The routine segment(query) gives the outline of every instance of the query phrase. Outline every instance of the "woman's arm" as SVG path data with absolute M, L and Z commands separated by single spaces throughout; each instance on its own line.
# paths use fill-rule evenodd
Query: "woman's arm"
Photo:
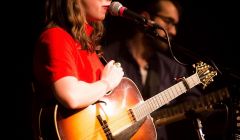
M 122 69 L 121 67 L 117 67 L 114 65 L 114 61 L 112 59 L 104 68 L 100 80 L 92 83 L 87 83 L 83 81 L 79 81 L 76 77 L 72 76 L 67 76 L 60 79 L 55 82 L 53 86 L 55 91 L 55 95 L 58 101 L 59 101 L 66 107 L 72 109 L 76 109 L 86 107 L 91 104 L 92 104 L 98 100 L 102 97 L 109 91 L 116 87 L 120 82 L 124 74 Z

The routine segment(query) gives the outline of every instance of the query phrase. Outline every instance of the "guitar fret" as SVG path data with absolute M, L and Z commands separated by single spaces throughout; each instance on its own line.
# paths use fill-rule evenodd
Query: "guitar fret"
M 153 98 L 155 107 L 157 109 L 160 105 L 159 101 L 157 99 L 158 97 L 156 95 L 156 98 Z
M 141 114 L 142 109 L 139 107 L 134 110 L 136 111 L 133 110 L 135 116 L 135 120 L 136 119 L 140 117 L 142 113 Z M 141 104 L 140 103 L 140 105 L 141 105 Z
M 156 102 L 156 98 L 153 98 L 153 103 L 152 101 L 154 108 L 153 110 L 156 110 L 158 107 L 159 106 L 157 100 Z
M 157 109 L 156 108 L 155 103 L 154 105 L 154 100 L 150 100 L 151 110 L 150 111 Z
M 177 98 L 176 92 L 177 94 L 177 91 L 174 85 L 172 88 L 173 92 Z
M 139 117 L 140 118 L 142 116 L 143 112 L 141 112 L 145 109 L 141 107 L 144 105 L 143 104 L 138 104 L 138 106 L 136 106 L 136 107 L 132 109 L 134 113 L 135 118 L 137 121 Z
M 147 110 L 147 107 L 149 106 L 145 106 L 142 104 L 140 109 L 141 111 L 141 112 L 140 116 L 144 116 L 144 112 L 148 111 Z
M 176 89 L 177 93 L 181 93 L 181 91 L 179 87 L 180 84 L 181 82 L 178 84 L 178 86 L 176 86 Z
M 161 97 L 164 95 L 159 94 L 158 96 L 161 102 L 161 104 L 164 104 L 165 102 L 164 98 Z
M 143 111 L 142 116 L 145 116 L 146 112 L 148 112 L 149 108 L 149 105 L 148 100 L 142 105 L 143 107 Z M 144 105 L 145 104 L 147 105 Z
M 186 81 L 189 85 L 190 89 L 191 88 L 200 83 L 199 79 L 194 77 L 197 77 L 195 73 L 194 75 L 191 76 L 186 79 Z
M 175 92 L 171 89 L 173 88 L 169 88 L 169 89 L 174 97 L 174 98 L 178 97 L 173 93 Z
M 170 99 L 169 99 L 167 90 L 164 92 L 164 96 L 166 100 L 166 103 L 168 103 Z
M 168 100 L 166 89 L 163 93 L 163 95 L 165 100 L 164 104 L 165 102 L 165 104 L 169 102 L 169 98 Z
M 181 87 L 181 85 L 179 86 L 181 90 L 182 94 L 183 93 L 187 91 L 187 89 L 184 84 L 184 82 Z
M 152 104 L 150 103 L 152 103 L 151 100 L 147 100 L 149 101 L 147 102 L 149 107 L 148 108 L 147 112 L 146 113 L 147 115 L 149 111 L 150 113 L 152 109 L 153 110 Z
M 162 99 L 160 94 L 155 97 L 159 98 L 157 100 L 159 104 L 160 107 L 162 103 L 163 105 L 164 103 L 163 99 Z
M 155 99 L 154 97 L 152 101 L 151 99 L 152 108 L 153 106 L 152 110 L 155 110 L 157 107 L 154 100 Z
M 154 105 L 153 107 L 152 102 L 153 101 L 149 100 L 149 107 L 150 107 L 148 111 L 148 112 L 152 110 L 154 110 Z
M 173 96 L 171 90 L 167 89 L 167 91 L 169 95 L 170 99 L 174 99 L 174 94 Z
M 139 115 L 144 116 L 145 112 L 144 114 L 145 111 L 146 113 L 148 106 L 144 106 L 144 104 L 140 105 L 142 106 L 141 109 L 141 114 Z
M 166 89 L 164 92 L 165 103 L 168 103 L 169 101 L 169 99 L 168 94 Z

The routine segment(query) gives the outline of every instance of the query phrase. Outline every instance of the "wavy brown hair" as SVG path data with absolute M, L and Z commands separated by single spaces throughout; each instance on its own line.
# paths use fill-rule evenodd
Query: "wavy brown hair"
M 46 15 L 45 20 L 46 26 L 47 28 L 51 27 L 58 26 L 64 29 L 69 33 L 77 40 L 81 43 L 83 49 L 93 52 L 95 49 L 95 47 L 100 40 L 103 34 L 104 28 L 103 24 L 101 21 L 89 23 L 94 29 L 92 34 L 89 36 L 86 35 L 86 32 L 85 23 L 87 23 L 86 18 L 84 11 L 84 10 L 79 2 L 79 0 L 46 0 L 45 7 L 45 13 Z

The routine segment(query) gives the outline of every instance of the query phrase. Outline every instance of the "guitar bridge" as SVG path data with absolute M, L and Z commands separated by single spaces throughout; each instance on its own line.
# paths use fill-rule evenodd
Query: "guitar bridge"
M 132 109 L 129 109 L 128 113 L 129 113 L 131 117 L 132 115 L 132 118 L 135 122 L 136 120 L 137 122 L 136 117 Z
M 100 115 L 97 115 L 97 118 L 101 125 L 103 130 L 104 130 L 104 132 L 107 138 L 107 140 L 113 140 L 112 132 L 111 132 L 107 123 L 105 119 L 104 121 Z

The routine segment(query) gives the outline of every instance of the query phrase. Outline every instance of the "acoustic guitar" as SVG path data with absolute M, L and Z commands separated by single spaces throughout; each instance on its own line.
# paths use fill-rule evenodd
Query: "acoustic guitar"
M 213 81 L 213 77 L 217 75 L 217 72 L 210 66 L 202 62 L 200 62 L 194 65 L 196 72 L 188 78 L 181 78 L 183 80 L 170 87 L 150 98 L 144 101 L 136 85 L 131 79 L 124 77 L 116 88 L 111 91 L 111 93 L 106 95 L 97 102 L 85 108 L 77 110 L 69 110 L 58 104 L 53 105 L 53 106 L 40 109 L 38 117 L 39 117 L 39 132 L 40 134 L 39 139 L 44 139 L 75 140 L 125 140 L 129 139 L 134 140 L 156 140 L 157 138 L 155 126 L 153 120 L 150 116 L 152 112 L 184 93 L 193 87 L 201 83 L 204 88 Z

